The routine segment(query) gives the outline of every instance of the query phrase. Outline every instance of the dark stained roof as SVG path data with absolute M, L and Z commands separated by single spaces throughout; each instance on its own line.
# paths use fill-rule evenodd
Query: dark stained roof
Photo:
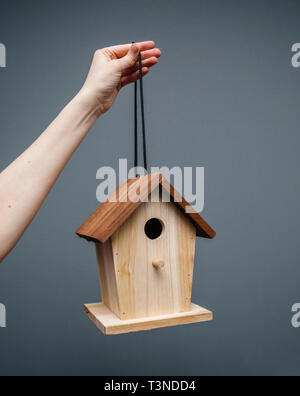
M 160 186 L 169 193 L 173 203 L 178 206 L 194 225 L 197 231 L 197 236 L 211 239 L 215 237 L 216 233 L 206 222 L 174 188 L 166 179 L 162 174 L 157 173 L 125 181 L 108 200 L 100 206 L 76 232 L 77 235 L 90 241 L 105 243 L 126 221 L 135 211 L 141 205 L 146 201 L 149 196 L 156 188 Z M 132 197 L 138 194 L 140 198 L 133 200 Z

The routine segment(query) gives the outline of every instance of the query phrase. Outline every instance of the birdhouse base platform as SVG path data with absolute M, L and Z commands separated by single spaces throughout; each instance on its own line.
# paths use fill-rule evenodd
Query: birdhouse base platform
M 171 314 L 151 317 L 138 319 L 125 320 L 121 320 L 102 303 L 98 303 L 94 304 L 88 304 L 84 306 L 85 312 L 88 316 L 105 335 L 114 335 L 150 330 L 159 328 L 175 326 L 195 323 L 209 321 L 213 320 L 213 313 L 195 304 L 191 304 L 191 308 L 190 312 Z

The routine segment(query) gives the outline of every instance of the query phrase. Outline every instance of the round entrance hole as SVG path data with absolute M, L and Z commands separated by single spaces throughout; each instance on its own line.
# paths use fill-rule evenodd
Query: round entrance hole
M 148 238 L 152 240 L 154 240 L 160 237 L 163 231 L 164 225 L 163 227 L 163 223 L 160 220 L 156 218 L 153 218 L 148 221 L 147 222 L 145 226 L 145 233 Z

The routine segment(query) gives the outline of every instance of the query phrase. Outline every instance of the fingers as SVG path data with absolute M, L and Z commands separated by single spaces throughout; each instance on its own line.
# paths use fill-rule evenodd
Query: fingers
M 162 54 L 161 50 L 157 48 L 154 48 L 154 49 L 143 51 L 141 52 L 142 60 L 145 60 L 153 57 L 158 58 L 160 58 Z
M 124 45 L 120 45 L 107 48 L 108 51 L 111 52 L 116 56 L 116 59 L 119 59 L 127 55 L 128 52 L 132 44 L 126 44 Z M 155 43 L 152 41 L 147 41 L 143 42 L 135 43 L 135 45 L 141 52 L 153 49 L 155 48 Z
M 132 44 L 129 48 L 127 55 L 120 59 L 116 60 L 119 69 L 123 75 L 128 75 L 132 73 L 137 70 L 139 53 L 139 46 L 136 44 Z M 158 48 L 152 48 L 154 49 L 146 50 L 141 52 L 141 56 L 145 67 L 151 67 L 158 63 L 158 59 L 162 53 Z
M 141 54 L 143 62 L 142 65 L 146 67 L 151 67 L 157 64 L 158 63 L 158 59 L 161 57 L 162 53 L 160 49 L 156 48 L 155 49 L 144 51 Z M 125 76 L 131 74 L 136 71 L 139 67 L 139 63 L 137 62 L 136 64 L 128 69 L 123 71 L 123 76 Z
M 101 51 L 109 60 L 113 60 L 115 66 L 122 74 L 121 83 L 122 87 L 134 82 L 138 81 L 140 77 L 139 70 L 139 54 L 141 51 L 142 63 L 142 69 L 144 77 L 149 73 L 149 69 L 158 63 L 158 60 L 162 54 L 159 48 L 155 48 L 155 43 L 152 41 L 145 41 L 132 44 L 128 44 L 115 46 L 106 48 Z
M 142 67 L 145 67 L 150 68 L 154 66 L 158 63 L 158 59 L 156 57 L 152 57 L 152 58 L 147 59 L 143 61 L 142 62 Z M 126 76 L 130 75 L 139 70 L 139 62 L 136 62 L 134 66 L 128 69 L 123 72 L 123 77 Z
M 127 54 L 127 55 L 122 58 L 115 61 L 116 62 L 116 66 L 119 71 L 123 73 L 125 70 L 135 65 L 135 64 L 138 60 L 139 56 L 139 49 L 134 43 L 130 48 Z
M 122 87 L 124 87 L 129 84 L 133 83 L 139 80 L 140 76 L 140 74 L 138 70 L 130 75 L 122 77 L 121 81 Z M 143 76 L 146 76 L 149 72 L 149 68 L 145 67 L 144 66 L 142 70 L 143 72 Z

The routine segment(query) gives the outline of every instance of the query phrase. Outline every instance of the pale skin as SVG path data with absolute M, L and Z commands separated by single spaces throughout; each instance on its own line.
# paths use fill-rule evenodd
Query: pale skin
M 147 74 L 152 66 L 156 65 L 161 54 L 160 50 L 156 48 L 153 41 L 111 47 L 96 51 L 87 79 L 80 91 L 51 124 L 30 147 L 0 174 L 0 262 L 10 253 L 22 236 L 34 218 L 62 171 L 97 119 L 111 108 L 121 89 L 139 79 L 138 58 L 140 51 L 143 59 L 143 75 Z

